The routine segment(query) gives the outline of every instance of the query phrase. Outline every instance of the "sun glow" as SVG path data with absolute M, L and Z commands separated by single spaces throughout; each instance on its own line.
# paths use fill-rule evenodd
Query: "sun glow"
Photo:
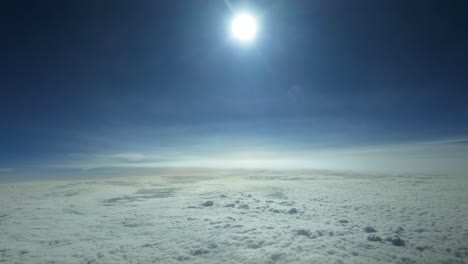
M 255 17 L 248 13 L 240 13 L 234 17 L 231 23 L 231 33 L 234 38 L 242 42 L 247 43 L 252 41 L 255 37 L 257 33 L 258 29 L 257 21 Z

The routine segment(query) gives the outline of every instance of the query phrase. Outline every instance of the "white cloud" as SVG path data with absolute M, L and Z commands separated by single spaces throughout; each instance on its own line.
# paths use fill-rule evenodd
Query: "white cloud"
M 468 256 L 465 244 L 468 219 L 468 205 L 465 201 L 468 181 L 453 177 L 441 178 L 418 175 L 379 175 L 353 174 L 329 171 L 217 170 L 176 170 L 153 174 L 147 177 L 125 177 L 76 180 L 77 179 L 6 183 L 1 186 L 0 201 L 5 201 L 0 208 L 0 263 L 171 263 L 293 263 L 297 264 L 314 263 L 464 263 Z

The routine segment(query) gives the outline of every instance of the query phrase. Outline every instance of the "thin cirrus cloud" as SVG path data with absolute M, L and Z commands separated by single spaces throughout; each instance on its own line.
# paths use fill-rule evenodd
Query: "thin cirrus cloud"
M 224 149 L 220 150 L 219 143 L 206 143 L 206 144 L 159 154 L 150 151 L 113 153 L 109 154 L 70 154 L 63 160 L 57 163 L 46 166 L 50 169 L 102 170 L 114 168 L 132 168 L 189 167 L 234 168 L 305 169 L 330 169 L 366 171 L 397 173 L 401 172 L 462 175 L 468 173 L 468 166 L 465 159 L 465 155 L 468 151 L 468 139 L 464 138 L 373 146 L 325 148 L 304 145 L 288 146 L 270 144 L 260 147 L 236 146 L 236 140 L 230 143 L 224 142 Z

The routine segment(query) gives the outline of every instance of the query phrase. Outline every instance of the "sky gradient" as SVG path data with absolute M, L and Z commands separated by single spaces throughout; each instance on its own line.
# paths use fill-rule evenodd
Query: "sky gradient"
M 5 1 L 0 4 L 1 31 L 0 112 L 0 175 L 44 174 L 96 170 L 169 166 L 313 168 L 468 174 L 468 44 L 466 5 L 464 1 L 254 1 L 229 1 L 231 8 L 223 1 L 114 1 Z M 248 46 L 230 40 L 228 25 L 234 12 L 247 8 L 259 16 L 259 37 Z

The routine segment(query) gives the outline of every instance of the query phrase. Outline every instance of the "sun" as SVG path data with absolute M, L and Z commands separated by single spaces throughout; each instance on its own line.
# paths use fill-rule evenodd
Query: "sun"
M 248 13 L 244 12 L 245 13 L 240 13 L 235 16 L 232 20 L 231 25 L 231 35 L 236 39 L 242 42 L 247 43 L 253 41 L 257 33 L 258 27 L 256 18 L 252 15 Z

